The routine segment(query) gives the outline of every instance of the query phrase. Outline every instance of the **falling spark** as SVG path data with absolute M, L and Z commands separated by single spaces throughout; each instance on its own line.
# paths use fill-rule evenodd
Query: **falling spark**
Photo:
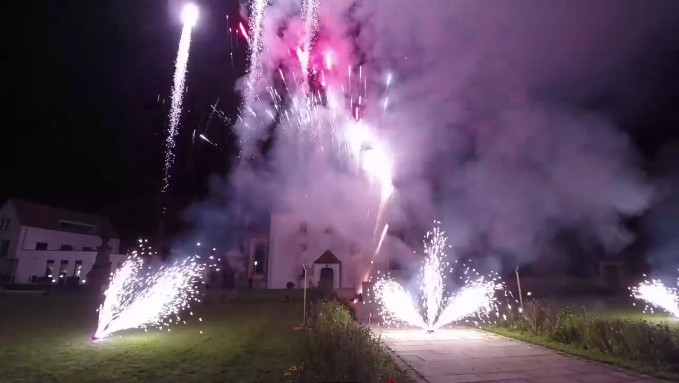
M 447 238 L 438 226 L 438 221 L 432 232 L 427 233 L 428 242 L 424 243 L 426 258 L 420 270 L 419 281 L 419 288 L 421 293 L 420 308 L 416 305 L 415 301 L 405 289 L 388 277 L 382 277 L 375 283 L 375 292 L 377 301 L 380 305 L 384 320 L 388 323 L 404 323 L 412 325 L 431 331 L 453 322 L 459 321 L 474 315 L 480 316 L 487 316 L 492 310 L 496 309 L 495 292 L 503 287 L 496 279 L 488 279 L 477 274 L 472 278 L 465 279 L 461 288 L 453 294 L 446 295 L 447 288 L 445 283 L 444 272 L 448 265 L 444 263 Z
M 156 271 L 143 268 L 143 258 L 132 256 L 113 274 L 108 288 L 105 293 L 105 300 L 98 309 L 99 313 L 98 326 L 93 339 L 101 339 L 121 330 L 137 328 L 147 329 L 151 327 L 157 327 L 161 329 L 181 320 L 179 314 L 189 308 L 192 301 L 199 301 L 200 292 L 196 286 L 204 274 L 205 265 L 196 261 L 196 257 L 189 258 L 168 267 L 164 266 Z
M 183 18 L 184 24 L 181 35 L 179 45 L 175 66 L 170 114 L 170 122 L 168 135 L 166 139 L 166 147 L 164 169 L 164 181 L 162 191 L 165 192 L 169 185 L 170 171 L 174 161 L 174 156 L 175 138 L 177 133 L 181 115 L 183 98 L 185 87 L 185 80 L 189 56 L 192 30 L 197 18 L 197 8 L 190 4 L 184 9 Z
M 218 146 L 217 145 L 208 139 L 205 135 L 201 134 L 199 134 L 199 136 L 200 138 L 214 146 Z
M 385 224 L 384 228 L 382 232 L 381 236 L 374 254 L 377 255 L 379 252 L 381 248 L 383 242 L 385 238 L 388 231 L 389 225 L 390 224 Z
M 241 33 L 249 44 L 250 42 L 250 38 L 244 26 L 241 21 L 241 23 L 239 23 L 239 28 L 241 32 Z
M 671 314 L 675 319 L 679 320 L 679 289 L 665 286 L 660 280 L 652 279 L 643 282 L 637 286 L 631 289 L 632 293 L 632 297 L 645 301 L 647 305 L 644 311 L 653 313 L 653 308 L 659 308 Z M 677 284 L 679 287 L 679 278 Z

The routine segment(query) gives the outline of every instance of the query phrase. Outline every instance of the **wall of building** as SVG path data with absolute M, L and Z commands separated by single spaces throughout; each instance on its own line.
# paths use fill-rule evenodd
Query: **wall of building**
M 91 269 L 95 261 L 97 252 L 95 251 L 61 251 L 39 250 L 19 250 L 17 253 L 18 262 L 14 281 L 17 283 L 30 283 L 32 276 L 41 277 L 45 276 L 48 260 L 54 261 L 52 274 L 54 282 L 58 282 L 61 264 L 62 261 L 67 261 L 66 277 L 76 276 L 76 262 L 81 260 L 82 264 L 80 275 L 82 283 L 86 279 L 86 275 Z M 127 259 L 128 255 L 117 254 L 110 254 L 111 270 L 112 272 Z
M 35 250 L 36 244 L 40 242 L 48 244 L 47 250 L 61 250 L 61 245 L 67 245 L 72 246 L 74 251 L 81 251 L 85 248 L 89 248 L 94 251 L 100 246 L 102 241 L 99 236 L 52 230 L 30 227 L 24 227 L 23 233 L 19 239 L 19 250 Z M 118 253 L 119 249 L 119 239 L 113 237 L 108 243 L 111 248 L 111 253 Z
M 14 210 L 9 204 L 6 204 L 0 208 L 0 221 L 5 220 L 10 220 L 6 228 L 0 228 L 0 241 L 7 240 L 9 241 L 8 258 L 13 258 L 16 251 L 21 230 L 21 226 Z
M 298 287 L 302 287 L 304 280 L 299 278 L 303 264 L 310 265 L 323 254 L 326 250 L 330 250 L 342 263 L 341 281 L 339 273 L 335 273 L 336 286 L 340 283 L 342 288 L 353 288 L 360 285 L 360 268 L 356 267 L 361 257 L 356 251 L 353 242 L 343 237 L 331 227 L 307 224 L 305 233 L 301 229 L 301 224 L 305 222 L 300 217 L 290 213 L 272 214 L 269 238 L 269 254 L 267 280 L 268 288 L 278 289 L 285 288 L 288 282 L 293 282 Z M 308 280 L 317 286 L 320 273 L 316 273 Z

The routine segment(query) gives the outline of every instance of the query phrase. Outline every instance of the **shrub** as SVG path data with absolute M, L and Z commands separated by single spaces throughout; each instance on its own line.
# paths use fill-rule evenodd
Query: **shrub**
M 537 301 L 525 302 L 523 313 L 519 314 L 508 314 L 506 320 L 500 323 L 501 326 L 526 333 L 545 337 L 550 340 L 566 344 L 576 345 L 584 349 L 595 350 L 614 356 L 650 365 L 657 369 L 667 370 L 671 372 L 679 372 L 679 328 L 671 327 L 667 324 L 655 324 L 642 320 L 597 318 L 586 314 L 575 314 L 569 308 L 559 311 L 555 310 L 550 306 Z
M 300 381 L 316 382 L 320 381 L 353 382 L 386 382 L 392 378 L 401 378 L 400 373 L 387 351 L 382 344 L 379 338 L 375 338 L 369 329 L 354 320 L 350 311 L 344 303 L 334 300 L 321 302 L 314 307 L 310 316 L 308 326 L 305 367 L 299 377 Z

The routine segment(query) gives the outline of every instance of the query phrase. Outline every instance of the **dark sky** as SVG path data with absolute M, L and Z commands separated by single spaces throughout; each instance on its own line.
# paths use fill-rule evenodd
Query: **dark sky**
M 129 239 L 156 228 L 163 163 L 163 143 L 167 130 L 167 114 L 174 61 L 181 28 L 178 15 L 181 2 L 162 0 L 48 0 L 44 1 L 16 1 L 4 6 L 9 29 L 5 33 L 9 50 L 3 57 L 5 122 L 0 137 L 0 198 L 17 197 L 111 216 L 125 237 Z M 242 48 L 235 51 L 236 63 L 232 66 L 229 57 L 230 46 L 226 23 L 228 13 L 234 26 L 238 16 L 238 3 L 234 0 L 202 1 L 201 19 L 194 33 L 185 101 L 185 112 L 177 148 L 177 160 L 170 194 L 175 205 L 182 206 L 205 195 L 207 175 L 226 171 L 233 141 L 227 127 L 216 118 L 206 125 L 211 105 L 220 96 L 222 110 L 232 113 L 238 101 L 233 89 L 235 79 L 243 73 L 244 59 Z M 677 105 L 679 54 L 675 49 L 650 62 L 642 60 L 620 87 L 589 98 L 587 102 L 613 116 L 632 136 L 647 160 L 652 159 L 659 147 L 677 137 L 677 113 L 672 110 Z M 198 139 L 192 143 L 190 138 L 195 128 L 220 145 L 220 150 Z

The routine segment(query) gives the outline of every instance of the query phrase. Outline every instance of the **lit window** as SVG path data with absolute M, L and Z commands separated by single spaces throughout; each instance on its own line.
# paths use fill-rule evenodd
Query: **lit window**
M 82 261 L 78 260 L 76 261 L 75 262 L 75 267 L 74 276 L 79 278 L 82 272 Z
M 53 273 L 54 261 L 55 260 L 47 260 L 46 263 L 45 277 L 52 278 Z

